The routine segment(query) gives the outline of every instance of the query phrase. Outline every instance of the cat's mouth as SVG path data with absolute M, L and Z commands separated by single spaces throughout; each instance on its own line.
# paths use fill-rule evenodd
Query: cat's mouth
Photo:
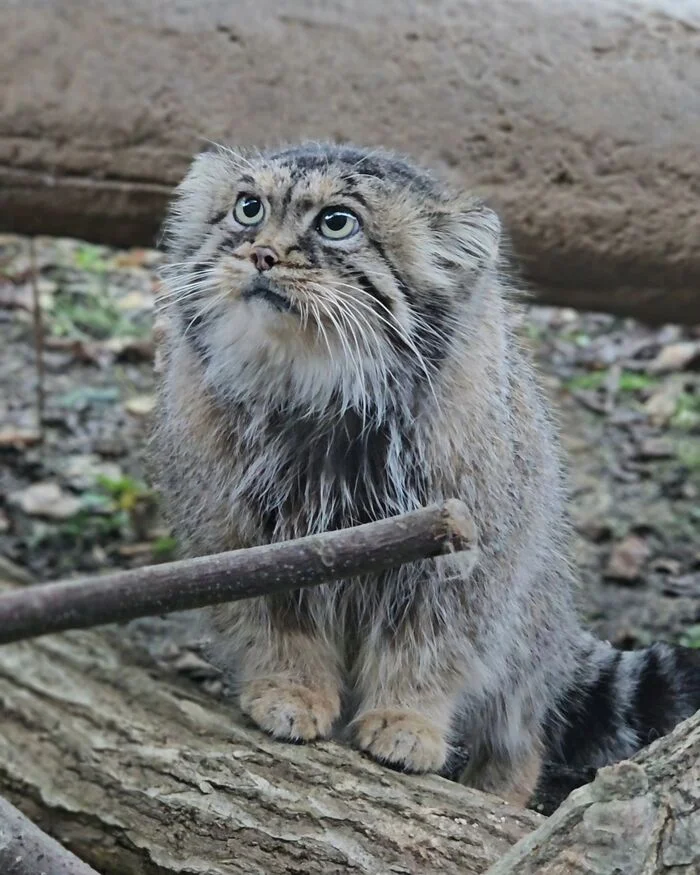
M 251 283 L 244 288 L 241 296 L 243 300 L 250 300 L 257 299 L 264 300 L 277 311 L 298 314 L 299 312 L 297 306 L 289 298 L 280 287 L 273 282 L 263 277 L 259 277 L 251 281 Z

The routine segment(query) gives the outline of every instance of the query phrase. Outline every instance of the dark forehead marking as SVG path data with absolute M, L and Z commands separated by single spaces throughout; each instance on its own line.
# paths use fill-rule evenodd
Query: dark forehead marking
M 294 184 L 288 184 L 284 192 L 281 202 L 280 206 L 282 217 L 285 216 L 291 201 L 294 189 Z
M 366 198 L 360 193 L 351 189 L 347 188 L 343 190 L 342 194 L 347 197 L 355 200 L 359 203 L 366 208 L 368 208 L 368 203 Z
M 432 184 L 427 174 L 396 157 L 372 153 L 368 154 L 358 149 L 347 147 L 329 145 L 327 146 L 297 146 L 274 154 L 270 157 L 291 170 L 293 174 L 313 170 L 327 170 L 334 164 L 346 167 L 344 176 L 371 177 L 381 180 L 389 180 L 415 184 L 422 188 Z
M 306 196 L 298 198 L 295 205 L 298 212 L 305 212 L 312 209 L 315 206 L 316 202 L 312 197 Z
M 294 205 L 294 209 L 297 214 L 301 214 L 312 210 L 316 207 L 327 206 L 332 206 L 336 200 L 341 201 L 345 199 L 349 199 L 355 201 L 364 207 L 368 209 L 368 203 L 365 197 L 358 193 L 344 188 L 340 188 L 334 197 L 332 197 L 326 202 L 321 203 L 315 198 L 308 195 L 303 195 L 295 199 Z M 285 191 L 282 202 L 282 212 L 283 216 L 287 214 L 296 186 L 290 185 Z
M 282 157 L 281 162 L 282 166 L 287 167 L 291 170 L 293 175 L 300 175 L 300 172 L 307 172 L 313 170 L 326 170 L 330 164 L 328 157 L 323 155 L 308 154 L 300 152 L 296 154 L 290 154 Z

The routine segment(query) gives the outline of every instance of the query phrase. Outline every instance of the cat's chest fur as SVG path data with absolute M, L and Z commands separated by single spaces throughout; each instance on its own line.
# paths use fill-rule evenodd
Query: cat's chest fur
M 273 541 L 360 524 L 414 509 L 425 502 L 427 493 L 426 474 L 420 455 L 420 441 L 408 411 L 392 410 L 382 417 L 370 417 L 352 409 L 346 411 L 332 407 L 320 413 L 308 411 L 290 404 L 279 404 L 262 408 L 240 405 L 228 412 L 229 451 L 236 467 L 234 487 L 228 498 L 236 509 L 243 510 L 263 541 Z

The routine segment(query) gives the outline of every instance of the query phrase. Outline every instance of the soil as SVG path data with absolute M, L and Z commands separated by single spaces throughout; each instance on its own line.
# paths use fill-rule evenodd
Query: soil
M 174 557 L 178 547 L 159 517 L 157 497 L 148 485 L 144 456 L 154 391 L 152 326 L 159 286 L 157 271 L 163 256 L 149 249 L 115 250 L 74 240 L 0 235 L 0 578 L 45 580 L 166 560 Z M 519 331 L 530 348 L 560 421 L 562 440 L 570 462 L 574 560 L 581 574 L 580 611 L 598 634 L 627 649 L 661 639 L 700 648 L 700 329 L 669 325 L 653 329 L 629 319 L 532 305 Z M 133 626 L 170 667 L 194 677 L 216 695 L 223 689 L 216 671 L 198 656 L 199 642 L 180 638 L 177 644 L 153 633 L 153 623 L 144 621 Z M 34 296 L 40 300 L 43 376 L 39 381 Z

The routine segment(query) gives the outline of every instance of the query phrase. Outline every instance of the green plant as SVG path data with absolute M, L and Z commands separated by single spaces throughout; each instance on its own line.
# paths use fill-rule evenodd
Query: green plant
M 653 387 L 658 384 L 658 378 L 652 377 L 641 373 L 629 371 L 623 371 L 620 376 L 618 384 L 618 390 L 622 392 L 631 392 L 642 391 Z
M 171 536 L 162 536 L 153 541 L 152 546 L 152 552 L 155 559 L 162 561 L 166 561 L 174 557 L 176 553 L 178 545 L 176 539 Z
M 696 394 L 685 392 L 679 396 L 677 403 L 676 409 L 671 419 L 671 425 L 677 428 L 685 430 L 691 430 L 700 427 L 700 394 Z
M 694 472 L 700 472 L 700 440 L 687 438 L 678 441 L 676 449 L 676 456 L 682 465 Z
M 112 479 L 104 476 L 97 477 L 97 483 L 115 502 L 120 509 L 128 512 L 132 511 L 140 501 L 151 499 L 152 491 L 143 483 L 127 475 L 116 479 Z
M 51 316 L 51 330 L 55 336 L 72 337 L 84 340 L 103 340 L 113 336 L 133 335 L 135 331 L 134 323 L 127 319 L 114 300 L 103 290 L 97 291 L 93 289 L 87 291 L 63 288 L 55 294 L 53 310 Z
M 81 244 L 76 250 L 74 254 L 74 261 L 76 266 L 82 270 L 94 272 L 104 272 L 109 269 L 109 253 L 102 247 L 90 244 Z
M 632 371 L 623 371 L 618 378 L 617 391 L 624 393 L 631 393 L 648 389 L 658 384 L 658 379 L 650 376 Z M 609 370 L 599 370 L 575 376 L 566 383 L 567 387 L 572 389 L 595 390 L 601 388 L 609 378 Z
M 576 390 L 594 390 L 602 387 L 607 377 L 607 371 L 595 371 L 589 373 L 578 375 L 570 379 L 566 384 L 569 389 Z
M 700 648 L 700 624 L 696 624 L 688 627 L 681 635 L 678 642 L 683 646 L 693 648 Z

